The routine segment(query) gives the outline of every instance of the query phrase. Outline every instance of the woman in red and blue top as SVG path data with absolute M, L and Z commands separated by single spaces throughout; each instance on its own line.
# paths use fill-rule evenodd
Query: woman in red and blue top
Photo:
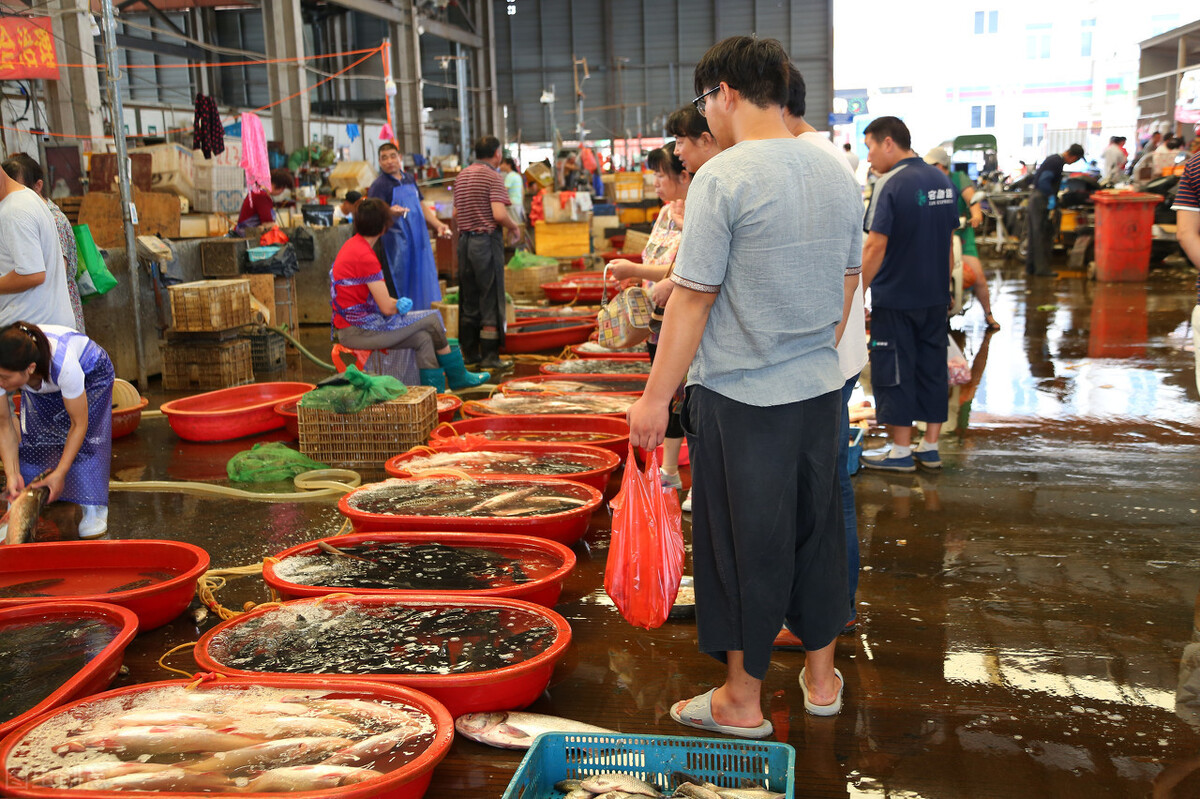
M 454 390 L 477 386 L 491 377 L 488 372 L 472 373 L 467 371 L 457 344 L 451 345 L 447 338 L 440 314 L 435 310 L 412 311 L 413 301 L 406 297 L 395 299 L 388 294 L 380 262 L 373 248 L 392 221 L 388 206 L 381 200 L 369 198 L 361 202 L 354 215 L 355 235 L 342 246 L 330 270 L 332 321 L 338 341 L 345 347 L 368 350 L 406 348 L 415 350 L 422 383 L 444 392 L 448 384 Z

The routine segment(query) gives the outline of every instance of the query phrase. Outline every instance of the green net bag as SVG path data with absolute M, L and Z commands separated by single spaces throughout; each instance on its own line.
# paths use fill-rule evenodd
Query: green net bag
M 385 375 L 368 375 L 351 365 L 333 382 L 328 382 L 305 394 L 299 403 L 302 407 L 348 414 L 357 413 L 373 404 L 389 401 L 406 393 L 408 388 L 396 378 Z
M 517 250 L 506 265 L 510 269 L 518 270 L 531 267 L 552 265 L 557 267 L 558 263 L 557 259 L 553 257 L 535 255 L 525 250 Z
M 327 469 L 326 465 L 315 461 L 279 442 L 257 443 L 249 450 L 238 453 L 227 462 L 227 475 L 233 482 L 268 482 L 288 480 L 305 471 Z

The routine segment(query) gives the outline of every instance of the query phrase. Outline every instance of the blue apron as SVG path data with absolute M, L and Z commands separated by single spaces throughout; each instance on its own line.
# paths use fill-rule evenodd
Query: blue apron
M 385 331 L 402 329 L 427 316 L 441 313 L 435 310 L 410 311 L 409 313 L 386 316 L 381 313 L 373 298 L 369 295 L 364 302 L 346 307 L 340 305 L 337 298 L 337 287 L 342 286 L 355 286 L 383 280 L 382 270 L 370 276 L 334 280 L 332 268 L 330 272 L 331 298 L 331 305 L 334 311 L 354 327 L 370 331 Z M 336 341 L 336 330 L 331 323 L 331 337 Z
M 88 429 L 83 443 L 66 477 L 63 493 L 59 499 L 85 505 L 107 505 L 112 446 L 112 390 L 115 374 L 109 355 L 90 339 L 80 355 L 80 363 L 85 376 L 85 393 L 88 409 Z M 62 456 L 70 426 L 70 417 L 65 407 L 61 392 L 42 394 L 24 390 L 22 394 L 20 419 L 22 434 L 18 453 L 22 475 L 27 484 L 40 474 L 57 466 Z M 46 333 L 56 344 L 49 375 L 51 382 L 58 384 L 68 341 L 79 333 L 70 332 L 60 336 Z
M 398 297 L 407 297 L 413 301 L 413 310 L 418 311 L 429 309 L 432 303 L 441 299 L 437 270 L 422 206 L 416 186 L 409 182 L 393 188 L 392 204 L 408 208 L 408 213 L 399 219 L 384 234 L 384 250 L 393 284 Z

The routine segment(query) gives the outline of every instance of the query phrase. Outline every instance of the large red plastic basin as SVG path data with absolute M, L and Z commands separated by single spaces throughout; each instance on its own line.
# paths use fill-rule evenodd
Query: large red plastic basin
M 125 648 L 136 635 L 138 628 L 138 618 L 132 611 L 115 605 L 96 602 L 70 601 L 52 602 L 0 608 L 0 638 L 5 626 L 39 621 L 96 619 L 109 623 L 118 630 L 112 641 L 71 678 L 24 713 L 0 724 L 0 738 L 30 720 L 77 697 L 90 695 L 106 688 L 116 676 L 121 666 Z
M 525 661 L 503 668 L 463 674 L 322 674 L 322 678 L 334 683 L 339 680 L 361 680 L 406 686 L 425 693 L 442 703 L 454 718 L 465 713 L 524 708 L 536 700 L 548 685 L 555 665 L 568 648 L 571 637 L 571 628 L 562 616 L 540 605 L 508 598 L 455 596 L 428 594 L 411 595 L 400 598 L 377 593 L 358 596 L 339 595 L 290 601 L 283 604 L 283 608 L 323 603 L 356 604 L 362 606 L 395 605 L 405 607 L 463 607 L 508 608 L 528 613 L 550 622 L 556 630 L 556 638 L 544 651 Z M 254 677 L 258 674 L 226 666 L 219 662 L 220 653 L 209 651 L 215 637 L 227 630 L 274 611 L 276 607 L 268 607 L 222 622 L 202 636 L 195 647 L 195 661 L 205 670 L 236 677 Z M 312 679 L 307 675 L 271 673 L 262 676 L 279 679 Z
M 498 551 L 504 556 L 519 560 L 522 553 L 535 553 L 557 561 L 559 565 L 549 573 L 526 583 L 485 589 L 465 590 L 428 591 L 307 585 L 286 580 L 277 575 L 275 563 L 269 560 L 264 563 L 263 576 L 266 583 L 286 600 L 327 595 L 332 593 L 365 594 L 382 594 L 401 597 L 434 593 L 452 596 L 481 596 L 514 598 L 553 608 L 561 592 L 563 580 L 575 566 L 576 558 L 572 551 L 558 542 L 528 536 L 487 533 L 449 532 L 373 532 L 344 535 L 319 540 L 339 548 L 352 547 L 367 541 L 418 544 L 434 543 L 452 546 L 485 548 Z M 281 562 L 290 557 L 315 554 L 318 550 L 318 541 L 312 541 L 285 550 L 274 556 Z
M 543 363 L 539 368 L 539 373 L 545 375 L 553 375 L 567 379 L 572 375 L 639 375 L 648 380 L 649 372 L 649 358 L 610 358 L 597 356 L 592 358 L 582 358 L 569 361 L 562 360 Z M 633 362 L 637 362 L 637 368 L 642 369 L 641 363 L 647 364 L 646 370 L 637 372 L 617 371 L 618 364 L 632 365 Z M 563 370 L 559 367 L 568 363 L 578 364 L 587 371 L 577 372 Z
M 609 477 L 621 464 L 621 458 L 607 449 L 592 445 L 549 442 L 497 442 L 479 438 L 467 442 L 461 439 L 453 439 L 454 443 L 440 442 L 433 446 L 442 451 L 477 451 L 481 450 L 513 452 L 533 455 L 551 453 L 575 454 L 587 456 L 596 463 L 594 468 L 578 472 L 555 475 L 555 477 L 585 484 L 604 492 L 607 487 Z M 408 477 L 413 474 L 406 469 L 406 463 L 416 458 L 424 457 L 428 454 L 418 450 L 400 454 L 385 462 L 385 469 L 392 477 Z M 459 470 L 471 475 L 524 476 L 520 473 L 498 472 L 480 472 L 467 467 Z
M 380 485 L 376 484 L 365 485 L 344 495 L 338 502 L 338 510 L 350 520 L 355 530 L 363 532 L 378 531 L 452 531 L 519 534 L 552 540 L 569 545 L 581 539 L 586 533 L 590 516 L 604 499 L 601 491 L 583 484 L 554 478 L 515 475 L 503 477 L 483 476 L 472 478 L 480 482 L 522 483 L 561 489 L 571 496 L 586 500 L 585 504 L 557 513 L 525 517 L 463 516 L 424 516 L 371 513 L 354 508 L 350 503 L 357 494 Z M 391 478 L 395 480 L 411 480 L 415 478 Z
M 118 696 L 131 703 L 138 694 L 173 686 L 184 687 L 196 691 L 239 691 L 251 687 L 270 687 L 327 691 L 325 698 L 403 703 L 422 710 L 432 718 L 436 729 L 428 748 L 413 760 L 381 777 L 366 782 L 318 791 L 283 793 L 244 792 L 236 795 L 264 799 L 292 796 L 302 799 L 365 799 L 369 797 L 385 797 L 389 799 L 420 799 L 426 792 L 435 767 L 447 754 L 453 739 L 453 717 L 441 703 L 426 694 L 400 685 L 347 679 L 325 679 L 309 676 L 290 676 L 281 680 L 269 676 L 257 676 L 251 679 L 209 679 L 198 684 L 190 679 L 141 684 L 117 689 L 78 701 L 24 724 L 0 743 L 0 763 L 5 764 L 27 734 L 43 723 L 53 723 L 64 717 L 87 717 L 89 705 Z M 5 767 L 0 773 L 0 795 L 33 799 L 127 799 L 140 796 L 175 797 L 207 797 L 219 794 L 163 791 L 157 792 L 81 791 L 74 789 L 58 789 L 33 786 L 17 778 Z M 375 768 L 386 769 L 385 765 L 377 763 Z
M 554 390 L 555 389 L 521 388 L 514 388 L 508 384 L 537 384 L 570 381 L 585 384 L 599 383 L 603 385 L 594 392 L 588 391 L 587 393 L 643 394 L 649 375 L 609 374 L 571 374 L 544 374 L 522 377 L 512 377 L 502 382 L 499 389 L 501 392 Z
M 611 349 L 604 352 L 590 352 L 580 349 L 582 344 L 570 347 L 573 353 L 580 358 L 611 359 L 649 360 L 649 354 L 645 351 L 630 351 Z
M 282 418 L 284 428 L 292 439 L 298 439 L 298 413 L 297 406 L 299 399 L 290 399 L 279 403 L 274 406 L 274 412 Z
M 522 319 L 507 325 L 502 351 L 510 354 L 531 353 L 551 349 L 559 349 L 572 344 L 578 344 L 587 340 L 596 326 L 596 320 L 589 317 L 570 316 L 566 317 L 549 317 Z M 524 328 L 563 322 L 564 326 L 551 329 L 523 332 Z
M 0 588 L 46 578 L 62 578 L 62 583 L 42 589 L 49 597 L 17 597 L 0 599 L 0 608 L 37 603 L 60 603 L 64 601 L 102 602 L 127 608 L 136 614 L 141 632 L 159 627 L 175 618 L 187 608 L 194 594 L 199 577 L 209 568 L 209 556 L 203 549 L 187 543 L 163 540 L 114 540 L 34 543 L 0 547 Z M 110 589 L 146 578 L 141 573 L 168 572 L 175 576 L 144 587 L 108 593 Z
M 533 414 L 528 415 L 494 416 L 481 417 L 440 425 L 433 430 L 430 437 L 430 446 L 439 447 L 439 441 L 472 434 L 503 436 L 531 436 L 535 439 L 561 443 L 584 443 L 606 449 L 623 458 L 627 454 L 629 439 L 629 426 L 625 420 L 616 417 L 584 414 L 571 415 Z M 593 440 L 570 440 L 571 435 L 595 435 L 600 437 Z
M 175 433 L 183 439 L 191 441 L 224 441 L 240 438 L 283 427 L 284 420 L 275 410 L 276 405 L 288 399 L 296 399 L 316 387 L 312 384 L 297 382 L 271 382 L 253 384 L 204 393 L 164 403 L 161 407 Z
M 617 285 L 613 284 L 606 287 L 600 280 L 585 280 L 580 276 L 569 281 L 555 282 L 541 284 L 540 287 L 550 302 L 555 303 L 579 303 L 592 304 L 602 302 L 615 296 Z
M 465 403 L 462 410 L 465 417 L 483 418 L 495 416 L 526 415 L 539 415 L 528 413 L 509 413 L 490 404 L 491 396 L 486 400 L 471 400 Z M 561 398 L 568 399 L 575 397 L 609 397 L 618 399 L 623 397 L 632 399 L 633 395 L 629 394 L 611 394 L 583 393 L 577 394 L 554 392 L 546 392 L 539 394 L 532 392 L 515 392 L 512 397 L 533 396 L 540 396 L 551 399 Z M 581 413 L 577 415 L 604 416 L 621 419 L 626 419 L 628 408 L 620 408 L 608 413 Z M 545 415 L 573 415 L 567 413 Z

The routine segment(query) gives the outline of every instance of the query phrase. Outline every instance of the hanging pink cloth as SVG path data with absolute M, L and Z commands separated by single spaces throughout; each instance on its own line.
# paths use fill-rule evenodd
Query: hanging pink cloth
M 381 141 L 391 141 L 395 138 L 393 130 L 389 124 L 385 123 L 382 128 L 379 137 Z
M 271 186 L 269 161 L 264 129 L 261 121 L 254 113 L 243 113 L 240 118 L 243 150 L 240 164 L 246 172 L 248 189 L 252 191 L 269 191 Z

